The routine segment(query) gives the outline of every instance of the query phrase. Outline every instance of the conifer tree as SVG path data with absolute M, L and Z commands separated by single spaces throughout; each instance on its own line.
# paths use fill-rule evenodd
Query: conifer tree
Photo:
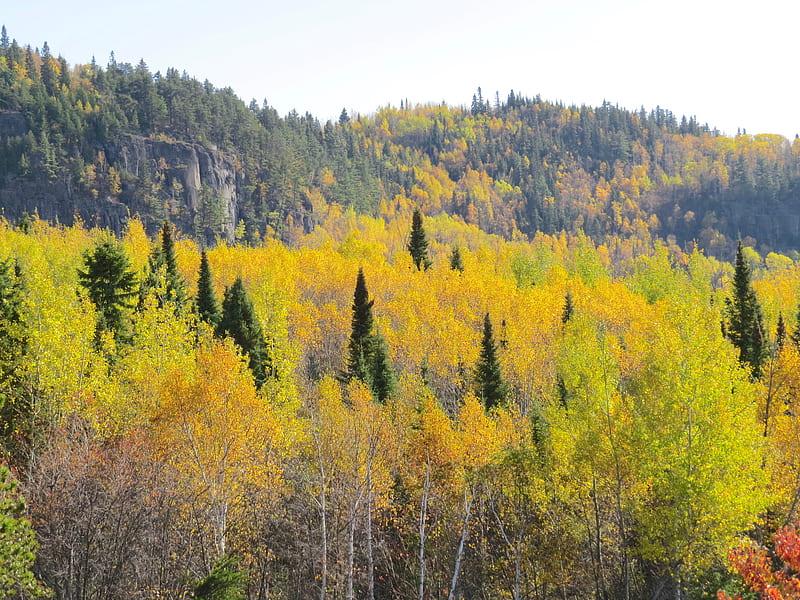
M 80 284 L 86 289 L 89 298 L 97 309 L 97 331 L 98 341 L 101 331 L 109 331 L 120 341 L 129 341 L 129 321 L 128 310 L 132 307 L 137 291 L 136 279 L 128 258 L 119 244 L 114 239 L 104 239 L 96 244 L 94 248 L 84 253 L 84 270 L 78 270 Z
M 180 309 L 186 302 L 186 288 L 185 283 L 178 271 L 173 236 L 174 226 L 165 220 L 160 230 L 158 242 L 153 249 L 148 260 L 148 273 L 141 286 L 140 297 L 141 303 L 151 291 L 160 287 L 159 279 L 163 268 L 165 280 L 164 296 L 159 296 L 159 305 L 163 306 L 164 302 L 172 302 Z
M 376 333 L 373 337 L 372 345 L 373 349 L 373 354 L 371 364 L 371 369 L 370 386 L 374 396 L 379 402 L 384 403 L 394 393 L 396 385 L 394 370 L 389 355 L 388 347 L 384 338 L 380 333 Z
M 423 228 L 423 216 L 418 208 L 413 211 L 412 224 L 408 249 L 412 257 L 414 264 L 418 270 L 426 270 L 430 267 L 432 263 L 428 255 L 428 243 L 425 232 Z
M 787 334 L 786 326 L 781 312 L 779 313 L 778 322 L 776 327 L 775 344 L 776 353 L 780 353 L 786 340 Z
M 565 296 L 565 301 L 564 306 L 562 312 L 561 320 L 563 325 L 566 325 L 570 320 L 574 312 L 574 306 L 571 292 L 568 290 Z
M 369 299 L 363 268 L 359 268 L 354 294 L 351 333 L 348 343 L 348 353 L 346 363 L 346 375 L 348 380 L 359 379 L 371 385 L 370 378 L 371 373 L 370 364 L 373 353 L 373 339 L 372 335 L 373 319 L 372 309 L 374 301 Z
M 494 339 L 493 328 L 488 312 L 484 317 L 483 336 L 481 343 L 481 350 L 475 371 L 476 393 L 483 403 L 485 408 L 489 410 L 504 403 L 509 393 L 508 387 L 502 376 L 498 353 L 498 346 Z
M 220 320 L 220 310 L 214 290 L 212 276 L 206 251 L 204 249 L 201 253 L 201 258 L 198 281 L 197 296 L 195 302 L 196 311 L 200 319 L 206 322 L 214 328 L 216 328 Z
M 22 318 L 22 306 L 24 295 L 21 271 L 17 262 L 10 259 L 0 262 L 0 441 L 5 450 L 13 454 L 19 449 L 16 443 L 25 441 L 29 436 L 30 405 L 23 391 L 21 370 L 23 360 L 28 350 L 28 341 L 25 323 Z
M 459 246 L 453 246 L 451 251 L 450 260 L 450 266 L 451 270 L 456 270 L 460 272 L 464 272 L 464 267 L 460 250 Z
M 743 253 L 743 248 L 740 240 L 737 248 L 732 296 L 725 299 L 726 307 L 727 324 L 725 331 L 728 338 L 739 351 L 739 359 L 742 364 L 748 366 L 754 378 L 759 378 L 761 374 L 761 368 L 767 354 L 767 346 L 764 336 L 764 329 L 762 312 L 751 284 L 749 267 Z
M 228 336 L 235 342 L 248 357 L 250 367 L 257 387 L 261 387 L 266 380 L 269 360 L 266 341 L 252 303 L 248 296 L 241 278 L 239 276 L 231 287 L 226 289 L 222 305 L 222 313 L 217 329 L 217 335 L 222 338 Z

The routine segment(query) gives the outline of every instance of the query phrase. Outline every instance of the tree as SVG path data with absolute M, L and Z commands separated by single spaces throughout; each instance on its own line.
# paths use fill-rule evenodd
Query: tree
M 247 579 L 247 574 L 241 570 L 238 559 L 231 556 L 222 556 L 214 565 L 210 573 L 194 585 L 194 597 L 198 600 L 242 600 L 246 599 Z
M 78 270 L 79 281 L 86 290 L 89 298 L 97 310 L 97 325 L 96 329 L 98 342 L 102 331 L 111 332 L 119 341 L 126 341 L 129 335 L 128 311 L 132 306 L 132 301 L 137 292 L 136 279 L 128 258 L 121 247 L 115 240 L 108 238 L 97 243 L 94 248 L 84 254 L 84 270 Z
M 488 313 L 485 314 L 483 325 L 483 334 L 480 355 L 475 370 L 476 394 L 482 401 L 487 410 L 494 408 L 502 404 L 508 398 L 509 390 L 503 378 L 498 353 L 498 346 L 494 338 L 492 324 Z
M 372 308 L 375 301 L 369 299 L 363 268 L 359 268 L 354 294 L 352 309 L 353 313 L 350 337 L 348 343 L 348 354 L 346 362 L 346 375 L 348 380 L 357 379 L 370 384 L 370 365 L 373 354 L 373 338 L 372 334 L 373 322 Z
M 450 257 L 450 266 L 451 270 L 456 270 L 460 272 L 464 272 L 464 267 L 460 250 L 459 246 L 453 246 Z
M 140 297 L 142 301 L 151 291 L 155 290 L 158 296 L 159 304 L 162 305 L 166 302 L 173 302 L 177 308 L 182 307 L 186 299 L 185 283 L 178 271 L 173 237 L 174 227 L 168 220 L 163 222 L 159 235 L 159 241 L 151 252 L 148 263 L 148 274 L 141 286 Z
M 380 333 L 376 333 L 373 337 L 372 348 L 373 346 L 373 354 L 371 364 L 371 389 L 375 398 L 380 402 L 383 403 L 394 393 L 396 385 L 394 370 L 389 355 L 388 347 L 384 338 Z
M 30 415 L 30 405 L 22 391 L 22 363 L 28 350 L 28 342 L 26 329 L 22 315 L 24 295 L 21 272 L 18 263 L 10 259 L 0 262 L 0 439 L 5 450 L 13 452 L 15 446 L 29 436 L 28 423 Z
M 739 241 L 735 261 L 735 269 L 732 296 L 725 299 L 727 319 L 726 336 L 739 351 L 739 359 L 742 364 L 748 366 L 753 377 L 757 379 L 761 376 L 761 368 L 767 355 L 768 349 L 764 334 L 763 315 L 750 281 L 750 268 L 745 258 L 741 241 Z
M 229 336 L 248 357 L 251 370 L 257 387 L 262 387 L 267 377 L 269 359 L 265 337 L 252 302 L 248 296 L 241 278 L 237 277 L 233 285 L 225 290 L 224 299 L 222 305 L 222 314 L 216 331 L 218 336 L 222 338 Z
M 22 596 L 28 598 L 47 596 L 47 591 L 36 579 L 31 570 L 35 561 L 37 545 L 33 529 L 25 516 L 25 501 L 18 491 L 18 485 L 7 467 L 0 465 L 0 600 Z
M 201 259 L 199 272 L 197 293 L 195 305 L 198 316 L 212 327 L 216 328 L 220 320 L 220 312 L 213 286 L 212 276 L 206 251 L 204 249 L 201 253 Z
M 423 218 L 420 211 L 417 207 L 414 211 L 412 219 L 412 225 L 408 247 L 410 253 L 413 261 L 418 270 L 427 270 L 432 264 L 428 254 L 428 243 L 425 232 L 423 228 Z

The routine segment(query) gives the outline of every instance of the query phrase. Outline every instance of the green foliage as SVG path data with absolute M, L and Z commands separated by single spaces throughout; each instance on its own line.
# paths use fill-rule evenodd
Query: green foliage
M 464 272 L 464 267 L 460 249 L 459 246 L 453 246 L 451 251 L 450 258 L 450 269 L 455 271 Z
M 243 571 L 237 558 L 230 556 L 224 556 L 216 562 L 208 575 L 193 586 L 193 597 L 197 600 L 244 600 L 246 596 L 248 578 L 247 573 Z
M 17 262 L 11 259 L 0 262 L 0 442 L 6 450 L 14 453 L 20 443 L 29 437 L 30 411 L 30 403 L 24 392 L 22 373 L 24 359 L 28 351 L 28 343 L 26 327 L 23 320 L 23 312 L 24 289 L 21 271 Z
M 726 333 L 728 338 L 738 350 L 740 362 L 748 367 L 753 377 L 757 379 L 761 377 L 761 370 L 768 353 L 768 342 L 764 325 L 761 307 L 756 298 L 750 279 L 750 269 L 740 240 L 737 250 L 732 293 L 732 297 L 726 297 L 726 312 L 727 320 Z
M 494 338 L 492 323 L 487 312 L 483 321 L 483 333 L 479 358 L 475 368 L 476 394 L 487 410 L 503 405 L 507 399 L 510 391 L 507 384 L 503 379 L 499 356 L 499 350 Z
M 209 324 L 212 328 L 216 328 L 219 322 L 221 316 L 219 307 L 213 285 L 212 276 L 206 251 L 201 251 L 201 257 L 197 288 L 197 295 L 195 301 L 195 306 L 197 313 L 201 320 Z
M 229 336 L 248 357 L 250 367 L 257 387 L 261 387 L 266 381 L 269 370 L 270 358 L 267 351 L 266 341 L 252 302 L 248 296 L 241 277 L 237 277 L 233 285 L 225 290 L 224 298 L 222 304 L 222 313 L 216 331 L 217 335 L 222 338 Z
M 167 302 L 173 303 L 178 311 L 186 303 L 186 294 L 185 283 L 178 272 L 174 243 L 174 226 L 165 220 L 160 230 L 158 242 L 153 249 L 148 260 L 148 269 L 147 274 L 140 287 L 140 303 L 144 301 L 149 293 L 156 293 L 159 304 L 161 307 Z
M 89 298 L 97 309 L 97 340 L 103 331 L 111 332 L 119 341 L 126 341 L 129 337 L 129 310 L 138 291 L 135 276 L 128 259 L 119 243 L 109 238 L 98 241 L 94 248 L 84 253 L 84 270 L 78 270 L 79 281 L 85 289 Z
M 427 270 L 433 264 L 428 255 L 428 241 L 423 226 L 423 218 L 420 210 L 418 208 L 414 210 L 412 218 L 412 224 L 408 246 L 414 264 L 418 270 Z
M 354 294 L 352 309 L 351 333 L 348 342 L 348 351 L 346 363 L 348 380 L 357 379 L 370 383 L 370 366 L 373 354 L 373 339 L 372 335 L 373 321 L 372 308 L 375 300 L 370 300 L 363 269 L 359 268 Z
M 18 485 L 6 466 L 0 465 L 0 599 L 21 597 L 34 598 L 47 596 L 48 592 L 36 579 L 31 569 L 35 561 L 37 545 L 33 529 L 25 516 L 25 501 L 17 490 Z

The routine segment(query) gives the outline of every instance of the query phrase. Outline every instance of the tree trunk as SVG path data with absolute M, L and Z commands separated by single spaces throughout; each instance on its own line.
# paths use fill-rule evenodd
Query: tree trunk
M 469 493 L 470 489 L 468 485 L 464 487 L 464 505 L 465 511 L 462 526 L 462 530 L 456 555 L 455 563 L 448 600 L 455 600 L 455 595 L 459 576 L 465 541 L 467 536 L 472 504 L 475 495 Z

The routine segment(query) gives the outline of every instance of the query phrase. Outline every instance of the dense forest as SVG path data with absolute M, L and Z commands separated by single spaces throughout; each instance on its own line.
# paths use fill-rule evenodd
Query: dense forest
M 790 203 L 798 178 L 800 142 L 767 135 L 730 137 L 662 110 L 630 112 L 614 106 L 568 107 L 512 93 L 488 103 L 478 91 L 469 107 L 400 105 L 322 125 L 310 115 L 280 117 L 267 104 L 246 106 L 230 91 L 173 71 L 152 75 L 144 63 L 69 66 L 64 59 L 11 42 L 3 28 L 0 43 L 0 256 L 0 599 L 50 597 L 61 600 L 162 599 L 621 599 L 790 598 L 799 585 L 800 539 L 794 527 L 800 507 L 800 261 L 800 211 Z
M 253 242 L 275 234 L 288 243 L 313 229 L 333 206 L 388 219 L 418 206 L 427 216 L 445 213 L 511 240 L 537 233 L 583 232 L 598 244 L 613 236 L 672 239 L 688 251 L 694 243 L 711 255 L 732 260 L 737 238 L 762 251 L 800 251 L 800 212 L 795 201 L 800 179 L 800 144 L 775 135 L 725 137 L 709 127 L 662 109 L 630 111 L 606 103 L 598 107 L 568 106 L 512 92 L 486 100 L 479 90 L 469 106 L 413 105 L 406 101 L 368 116 L 341 114 L 337 123 L 321 123 L 310 114 L 281 116 L 265 102 L 245 104 L 228 88 L 219 88 L 173 69 L 152 74 L 143 60 L 136 66 L 111 59 L 104 68 L 97 64 L 70 66 L 63 57 L 54 57 L 46 42 L 39 51 L 21 46 L 3 31 L 0 46 L 0 195 L 8 218 L 17 219 L 25 212 L 69 224 L 77 214 L 86 222 L 122 231 L 129 215 L 139 215 L 151 235 L 167 217 L 185 233 L 212 243 L 215 237 Z

